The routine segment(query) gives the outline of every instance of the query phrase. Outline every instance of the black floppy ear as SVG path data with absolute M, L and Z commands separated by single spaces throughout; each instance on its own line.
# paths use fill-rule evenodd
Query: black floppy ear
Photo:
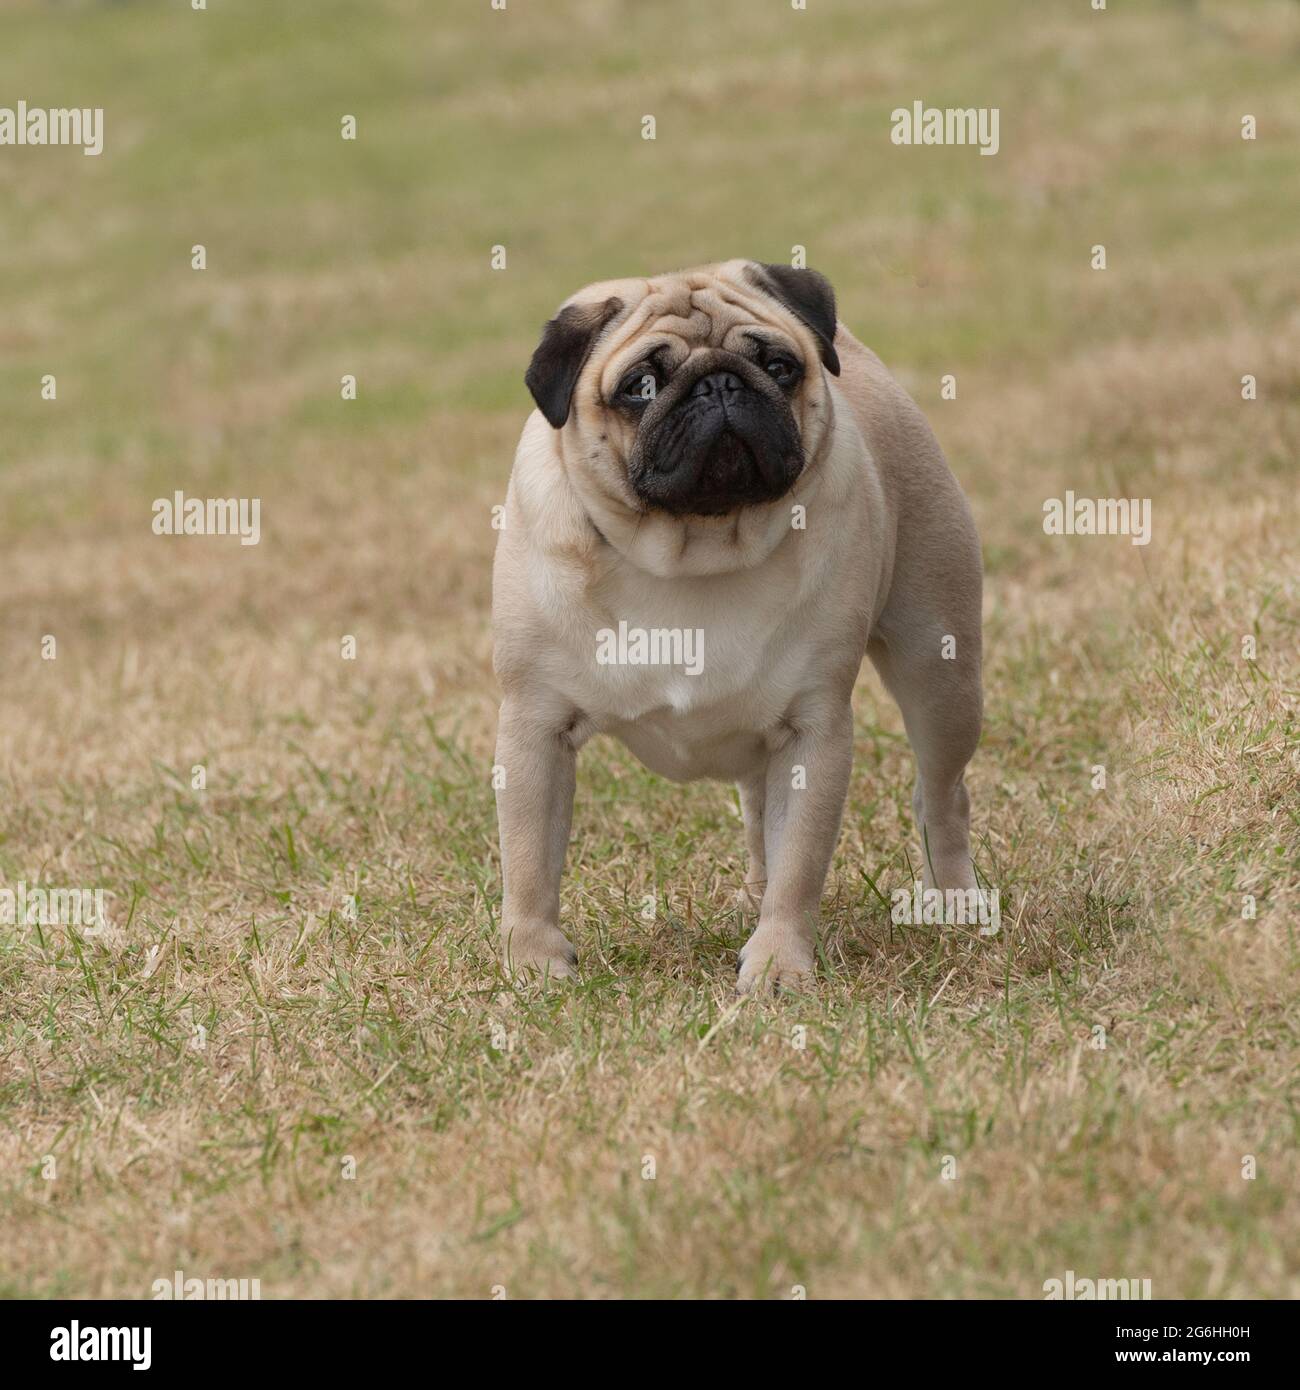
M 578 378 L 601 330 L 623 307 L 622 300 L 610 298 L 598 304 L 569 305 L 545 325 L 541 341 L 534 353 L 525 376 L 525 382 L 538 407 L 552 427 L 559 429 L 566 423 Z
M 753 263 L 748 269 L 749 277 L 754 284 L 780 301 L 813 332 L 819 341 L 821 358 L 828 371 L 837 377 L 840 373 L 840 365 L 834 342 L 837 321 L 834 291 L 829 281 L 818 272 L 808 269 L 798 269 L 783 264 Z

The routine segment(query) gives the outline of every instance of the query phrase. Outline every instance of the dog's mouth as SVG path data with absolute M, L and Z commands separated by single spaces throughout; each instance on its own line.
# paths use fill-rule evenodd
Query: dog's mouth
M 726 407 L 695 403 L 676 412 L 655 435 L 652 447 L 642 453 L 630 479 L 642 502 L 674 515 L 718 516 L 776 500 L 791 488 L 803 467 L 802 448 L 792 421 L 788 425 L 761 400 L 744 396 Z
M 766 490 L 764 472 L 753 448 L 737 434 L 726 430 L 699 466 L 693 491 L 693 505 L 703 514 L 714 514 L 731 510 L 736 498 L 753 496 Z

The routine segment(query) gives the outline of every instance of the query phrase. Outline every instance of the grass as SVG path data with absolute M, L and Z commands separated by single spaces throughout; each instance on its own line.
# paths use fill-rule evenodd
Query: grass
M 1013 3 L 861 5 L 512 3 L 431 14 L 414 0 L 313 4 L 309 22 L 250 3 L 18 4 L 0 17 L 2 99 L 106 107 L 106 153 L 0 148 L 0 539 L 7 561 L 0 625 L 0 877 L 108 890 L 111 932 L 0 928 L 0 1178 L 8 1296 L 145 1296 L 160 1276 L 260 1278 L 264 1296 L 755 1297 L 1039 1297 L 1049 1277 L 1150 1278 L 1155 1297 L 1298 1295 L 1296 930 L 1300 785 L 1296 451 L 1300 430 L 1300 310 L 1294 277 L 1295 4 L 1148 3 L 1026 11 Z M 1000 935 L 895 927 L 879 895 L 911 880 L 910 765 L 896 710 L 864 674 L 850 802 L 828 890 L 816 995 L 740 1006 L 730 997 L 742 836 L 730 787 L 665 785 L 611 744 L 584 753 L 563 910 L 585 974 L 570 990 L 514 990 L 495 964 L 499 877 L 489 776 L 495 712 L 488 629 L 492 520 L 527 403 L 521 375 L 541 321 L 582 282 L 741 254 L 784 260 L 798 243 L 837 286 L 843 319 L 891 364 L 931 419 L 975 507 L 987 555 L 987 727 L 971 777 L 980 870 L 1003 895 Z M 1002 152 L 891 147 L 888 112 L 914 101 L 1001 107 Z M 175 491 L 262 498 L 262 544 L 152 535 L 150 502 Z M 1065 491 L 1152 498 L 1153 542 L 1044 536 L 1041 504 Z

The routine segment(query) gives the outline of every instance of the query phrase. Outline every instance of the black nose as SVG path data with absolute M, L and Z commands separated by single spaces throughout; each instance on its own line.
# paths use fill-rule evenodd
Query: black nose
M 725 396 L 743 390 L 742 381 L 732 372 L 722 371 L 704 376 L 696 382 L 690 393 L 692 397 L 704 397 L 715 395 Z

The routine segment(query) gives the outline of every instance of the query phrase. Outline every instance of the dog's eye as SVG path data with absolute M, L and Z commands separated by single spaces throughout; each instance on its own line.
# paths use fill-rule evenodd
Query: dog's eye
M 798 379 L 800 374 L 800 367 L 793 359 L 783 354 L 778 353 L 768 357 L 764 364 L 764 368 L 769 375 L 778 385 L 784 388 L 792 386 Z
M 618 403 L 640 408 L 653 401 L 662 383 L 658 370 L 652 364 L 641 364 L 629 372 L 621 382 L 616 394 Z

